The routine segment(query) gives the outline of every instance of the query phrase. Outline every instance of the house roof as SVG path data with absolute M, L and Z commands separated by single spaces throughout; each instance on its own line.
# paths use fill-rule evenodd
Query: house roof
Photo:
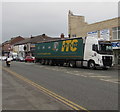
M 16 45 L 20 45 L 30 43 L 34 43 L 32 44 L 36 43 L 45 42 L 51 41 L 60 40 L 62 39 L 59 37 L 50 37 L 44 34 L 36 36 L 33 36 L 29 38 L 25 38 L 25 40 L 23 40 L 15 44 Z
M 25 39 L 13 45 L 20 45 L 24 44 L 29 43 L 29 42 L 31 38 L 25 38 Z
M 24 38 L 20 36 L 17 36 L 19 37 L 15 37 L 14 39 L 11 39 L 11 45 L 15 45 L 14 44 L 23 40 L 24 40 Z
M 2 45 L 9 44 L 10 42 L 10 40 L 3 42 Z
M 59 39 L 61 38 L 56 38 L 50 37 L 44 34 L 40 35 L 32 37 L 31 38 L 30 43 L 34 43 L 43 42 L 50 41 L 58 39 Z
M 16 37 L 14 37 L 9 40 L 6 41 L 2 43 L 2 45 L 9 44 L 13 45 L 23 40 L 24 40 L 24 38 L 20 36 Z

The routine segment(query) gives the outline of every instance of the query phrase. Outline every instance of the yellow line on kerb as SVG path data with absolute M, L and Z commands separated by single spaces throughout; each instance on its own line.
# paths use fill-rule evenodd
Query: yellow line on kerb
M 22 76 L 15 72 L 10 70 L 10 69 L 3 67 L 2 68 L 2 69 L 8 72 L 12 75 L 13 75 L 22 80 L 37 88 L 48 95 L 56 99 L 70 107 L 75 110 L 83 110 L 87 112 L 90 112 L 88 110 L 77 104 L 76 104 L 69 100 L 59 95 L 58 95 L 55 93 L 43 87 L 28 79 Z

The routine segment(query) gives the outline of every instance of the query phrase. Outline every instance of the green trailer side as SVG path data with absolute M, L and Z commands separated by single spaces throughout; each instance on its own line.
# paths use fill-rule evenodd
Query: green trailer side
M 39 59 L 71 59 L 82 60 L 83 58 L 83 39 L 81 38 L 73 38 L 75 39 L 70 39 L 62 40 L 47 42 L 39 43 L 35 44 L 35 53 L 34 53 L 36 58 Z

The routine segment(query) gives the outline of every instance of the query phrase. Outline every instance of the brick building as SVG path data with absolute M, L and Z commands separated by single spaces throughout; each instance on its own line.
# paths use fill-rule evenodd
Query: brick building
M 13 51 L 17 53 L 18 53 L 19 56 L 25 57 L 29 55 L 32 56 L 34 56 L 35 44 L 41 42 L 51 41 L 56 40 L 60 40 L 60 36 L 59 38 L 56 38 L 50 37 L 44 34 L 36 36 L 32 36 L 29 38 L 25 38 L 25 40 L 19 42 L 15 44 L 14 43 Z
M 2 44 L 2 55 L 8 55 L 9 52 L 14 50 L 13 49 L 14 44 L 20 41 L 24 40 L 24 38 L 20 36 L 12 38 L 11 39 L 3 43 Z
M 113 50 L 115 62 L 116 64 L 120 64 L 120 17 L 118 18 L 114 18 L 107 20 L 103 21 L 90 24 L 89 24 L 85 21 L 85 17 L 83 16 L 74 15 L 71 11 L 69 11 L 68 16 L 68 29 L 69 37 L 85 37 L 89 35 L 90 34 L 94 34 L 92 33 L 96 34 L 97 38 L 101 38 L 105 40 L 106 41 L 111 41 L 113 46 Z

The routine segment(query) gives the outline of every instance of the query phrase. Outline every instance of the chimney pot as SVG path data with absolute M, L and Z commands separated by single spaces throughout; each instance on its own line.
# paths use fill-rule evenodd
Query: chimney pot
M 42 34 L 43 37 L 45 37 L 45 34 Z
M 61 38 L 64 38 L 64 34 L 62 32 L 61 34 Z

